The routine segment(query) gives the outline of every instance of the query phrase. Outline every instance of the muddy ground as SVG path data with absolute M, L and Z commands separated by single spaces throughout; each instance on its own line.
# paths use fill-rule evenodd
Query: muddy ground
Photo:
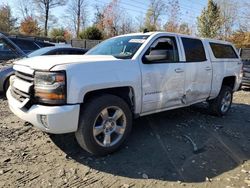
M 0 96 L 0 187 L 122 187 L 126 188 L 131 187 L 223 187 L 227 188 L 234 187 L 250 187 L 250 90 L 245 90 L 236 93 L 231 111 L 225 118 L 219 118 L 208 115 L 207 109 L 205 104 L 196 105 L 191 107 L 162 113 L 135 120 L 133 130 L 129 140 L 121 150 L 107 157 L 96 158 L 87 154 L 77 144 L 73 134 L 59 135 L 49 135 L 38 130 L 14 116 L 8 109 L 7 101 Z

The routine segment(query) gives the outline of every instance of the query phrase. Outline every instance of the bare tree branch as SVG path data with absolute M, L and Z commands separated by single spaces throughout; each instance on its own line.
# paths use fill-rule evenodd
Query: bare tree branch
M 48 22 L 49 18 L 50 10 L 56 7 L 65 5 L 65 0 L 34 0 L 34 2 L 37 6 L 39 11 L 40 11 L 41 17 L 44 17 L 44 35 L 47 36 L 48 34 Z
M 70 22 L 70 26 L 73 27 L 77 38 L 79 38 L 79 36 L 80 30 L 81 30 L 85 27 L 87 20 L 87 4 L 86 0 L 71 0 L 68 6 L 67 11 L 67 16 Z

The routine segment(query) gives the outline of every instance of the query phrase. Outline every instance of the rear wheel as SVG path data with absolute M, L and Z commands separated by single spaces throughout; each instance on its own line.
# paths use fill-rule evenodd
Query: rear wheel
M 209 102 L 210 106 L 210 110 L 213 115 L 222 116 L 223 116 L 230 110 L 232 102 L 233 96 L 233 92 L 231 88 L 227 86 L 222 86 L 222 88 L 217 98 Z
M 97 155 L 106 155 L 115 151 L 119 148 L 128 136 L 131 130 L 132 124 L 132 115 L 129 107 L 127 103 L 122 99 L 116 96 L 112 95 L 102 95 L 104 96 L 97 97 L 91 100 L 85 104 L 81 111 L 78 129 L 76 133 L 75 133 L 77 141 L 82 148 L 91 153 Z

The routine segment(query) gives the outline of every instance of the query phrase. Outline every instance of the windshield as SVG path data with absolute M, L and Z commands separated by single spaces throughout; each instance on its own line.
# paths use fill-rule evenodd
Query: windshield
M 86 53 L 86 55 L 111 55 L 117 58 L 122 59 L 131 59 L 133 56 L 141 46 L 146 40 L 149 36 L 147 35 L 138 35 L 136 36 L 127 36 L 115 38 L 108 39 Z

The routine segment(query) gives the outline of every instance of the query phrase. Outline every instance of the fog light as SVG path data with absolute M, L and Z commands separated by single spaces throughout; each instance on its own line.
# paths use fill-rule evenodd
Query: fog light
M 48 122 L 47 115 L 40 115 L 40 120 L 44 127 L 47 128 L 48 128 Z

